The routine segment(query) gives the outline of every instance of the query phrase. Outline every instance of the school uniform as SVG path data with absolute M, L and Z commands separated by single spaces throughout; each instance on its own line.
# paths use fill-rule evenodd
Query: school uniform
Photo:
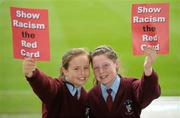
M 75 88 L 72 84 L 67 82 L 60 78 L 58 79 L 52 79 L 51 77 L 47 76 L 43 73 L 36 69 L 34 72 L 32 77 L 30 78 L 28 78 L 26 77 L 33 90 L 40 99 L 41 99 L 42 103 L 42 117 L 45 118 L 70 118 L 74 117 L 83 118 L 85 115 L 85 106 L 87 98 L 87 93 L 82 87 L 80 88 Z
M 101 84 L 97 85 L 90 90 L 88 94 L 88 100 L 90 115 L 89 113 L 90 118 L 136 118 L 140 118 L 140 114 L 142 109 L 149 105 L 152 101 L 160 96 L 160 87 L 158 83 L 158 79 L 157 74 L 153 71 L 151 75 L 149 76 L 145 76 L 144 72 L 143 75 L 141 79 L 129 78 L 125 78 L 118 75 L 115 80 L 111 87 L 112 93 L 111 91 L 112 101 L 112 107 L 109 108 L 107 104 L 108 93 L 106 91 L 107 87 Z

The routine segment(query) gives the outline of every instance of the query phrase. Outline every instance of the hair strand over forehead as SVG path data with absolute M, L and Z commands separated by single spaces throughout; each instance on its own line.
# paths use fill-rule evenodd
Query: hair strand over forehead
M 92 62 L 92 60 L 95 56 L 104 55 L 108 58 L 115 62 L 118 58 L 117 53 L 113 50 L 114 49 L 109 46 L 103 45 L 102 46 L 98 46 L 95 50 L 90 53 L 91 60 Z

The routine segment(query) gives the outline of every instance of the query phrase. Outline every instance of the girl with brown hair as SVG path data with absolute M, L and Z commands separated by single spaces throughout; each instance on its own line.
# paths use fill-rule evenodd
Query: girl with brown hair
M 85 114 L 87 94 L 83 86 L 88 79 L 89 77 L 89 54 L 85 49 L 79 48 L 74 48 L 65 53 L 63 57 L 62 58 L 61 74 L 59 78 L 53 79 L 53 78 L 46 75 L 37 68 L 34 59 L 30 59 L 30 58 L 24 60 L 23 67 L 23 71 L 27 80 L 31 86 L 36 95 L 40 98 L 43 104 L 42 107 L 42 117 L 45 118 L 69 118 L 76 117 L 80 118 L 85 117 Z

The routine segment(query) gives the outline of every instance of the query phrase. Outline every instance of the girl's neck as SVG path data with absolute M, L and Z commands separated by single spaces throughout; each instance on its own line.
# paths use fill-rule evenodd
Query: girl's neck
M 116 78 L 112 79 L 110 83 L 106 84 L 106 86 L 108 89 L 111 88 L 111 87 L 113 84 Z

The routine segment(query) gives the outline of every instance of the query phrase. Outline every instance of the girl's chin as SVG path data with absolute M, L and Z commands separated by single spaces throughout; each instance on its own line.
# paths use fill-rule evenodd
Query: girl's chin
M 106 81 L 102 81 L 100 82 L 104 85 L 107 85 L 109 83 Z
M 107 85 L 111 83 L 112 82 L 108 79 L 100 82 L 103 83 L 101 84 Z
M 83 86 L 84 85 L 86 81 L 80 81 L 78 84 L 78 85 Z

